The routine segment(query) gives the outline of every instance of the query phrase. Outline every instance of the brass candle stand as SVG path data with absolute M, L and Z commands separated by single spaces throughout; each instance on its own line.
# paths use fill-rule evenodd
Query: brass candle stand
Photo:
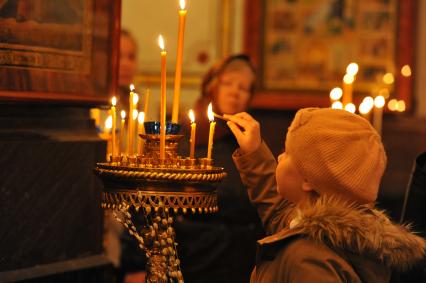
M 139 246 L 145 253 L 148 260 L 146 268 L 147 274 L 147 282 L 184 282 L 177 253 L 173 224 L 175 216 L 180 213 L 213 213 L 218 211 L 216 186 L 226 175 L 223 168 L 213 166 L 212 160 L 202 159 L 191 159 L 177 155 L 179 140 L 184 136 L 176 134 L 178 130 L 167 128 L 166 143 L 166 159 L 160 160 L 159 155 L 159 139 L 158 130 L 149 129 L 153 122 L 146 122 L 145 127 L 147 134 L 140 136 L 145 140 L 144 153 L 131 156 L 111 156 L 110 161 L 106 163 L 97 163 L 95 170 L 96 174 L 102 179 L 104 187 L 102 195 L 102 208 L 107 209 L 112 209 L 114 217 L 126 227 L 131 235 L 137 239 Z M 142 214 L 143 222 L 142 228 L 138 227 L 133 221 L 131 212 Z

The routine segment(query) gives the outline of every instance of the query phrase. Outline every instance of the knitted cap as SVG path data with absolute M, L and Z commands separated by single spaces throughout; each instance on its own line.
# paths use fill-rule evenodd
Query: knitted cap
M 379 186 L 386 164 L 386 155 L 380 137 L 368 121 L 361 117 L 343 110 L 327 108 L 306 108 L 298 111 L 288 130 L 286 141 L 286 153 L 290 155 L 304 178 L 313 185 L 315 190 L 322 194 L 336 195 L 360 203 L 370 203 L 376 200 Z

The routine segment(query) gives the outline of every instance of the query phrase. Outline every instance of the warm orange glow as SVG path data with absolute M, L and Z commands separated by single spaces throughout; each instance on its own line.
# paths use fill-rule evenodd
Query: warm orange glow
M 212 108 L 212 104 L 211 102 L 208 106 L 207 114 L 208 116 L 209 121 L 212 122 L 214 121 L 214 116 Z
M 343 82 L 346 84 L 352 84 L 354 82 L 355 78 L 355 77 L 349 74 L 345 74 L 343 78 Z
M 351 113 L 355 113 L 356 109 L 355 105 L 353 103 L 349 103 L 345 105 L 344 109 L 349 112 Z
M 123 109 L 121 112 L 121 118 L 124 120 L 126 117 L 126 113 Z
M 342 97 L 343 93 L 342 89 L 340 87 L 337 87 L 333 88 L 330 92 L 330 99 L 334 100 L 338 100 Z
M 396 111 L 398 107 L 398 101 L 395 99 L 391 99 L 388 103 L 388 109 L 391 111 Z
M 401 69 L 401 74 L 405 77 L 410 77 L 411 75 L 411 69 L 409 65 L 404 65 Z
M 144 122 L 145 117 L 145 113 L 143 112 L 139 112 L 138 117 L 138 122 L 139 124 L 143 124 Z
M 158 42 L 160 48 L 164 51 L 165 47 L 164 39 L 163 39 L 162 35 L 159 35 Z
M 180 8 L 181 10 L 185 10 L 185 4 L 186 6 L 185 0 L 180 0 Z
M 374 100 L 371 96 L 367 96 L 363 99 L 362 103 L 366 103 L 367 105 L 371 105 L 372 108 L 374 105 Z
M 378 96 L 374 99 L 374 103 L 375 107 L 380 108 L 382 108 L 385 104 L 385 98 L 382 96 Z
M 394 82 L 394 75 L 391 73 L 386 73 L 383 77 L 383 82 L 386 84 L 393 84 Z
M 114 96 L 113 98 L 112 96 L 111 102 L 112 106 L 116 106 L 117 100 L 118 99 Z
M 343 105 L 340 101 L 337 101 L 333 102 L 333 103 L 331 107 L 333 109 L 343 109 Z
M 130 87 L 130 91 L 134 91 L 135 89 L 134 84 L 131 84 Z
M 133 109 L 133 115 L 132 116 L 133 120 L 136 120 L 138 117 L 138 111 L 135 109 Z
M 105 128 L 109 130 L 112 128 L 112 115 L 109 115 L 105 121 Z
M 195 121 L 195 116 L 193 110 L 191 110 L 193 109 L 189 110 L 189 116 L 191 123 L 194 123 Z
M 357 73 L 359 69 L 359 67 L 357 63 L 351 63 L 347 66 L 346 70 L 347 74 L 351 76 L 355 76 Z
M 399 100 L 397 104 L 398 108 L 397 106 L 397 111 L 402 112 L 404 112 L 406 109 L 405 101 L 403 100 Z
M 368 104 L 370 103 L 365 101 L 363 102 L 359 105 L 359 112 L 362 114 L 368 114 L 371 110 L 374 104 Z
M 133 104 L 134 106 L 138 103 L 139 99 L 139 95 L 136 93 L 134 93 L 133 98 Z

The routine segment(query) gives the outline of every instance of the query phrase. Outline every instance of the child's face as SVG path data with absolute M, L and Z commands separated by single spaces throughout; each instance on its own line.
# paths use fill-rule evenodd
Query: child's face
M 301 202 L 303 200 L 307 197 L 307 192 L 303 188 L 305 182 L 303 177 L 298 170 L 295 165 L 293 161 L 291 156 L 283 152 L 278 158 L 278 165 L 276 169 L 276 174 L 277 190 L 279 194 L 289 201 L 295 203 Z

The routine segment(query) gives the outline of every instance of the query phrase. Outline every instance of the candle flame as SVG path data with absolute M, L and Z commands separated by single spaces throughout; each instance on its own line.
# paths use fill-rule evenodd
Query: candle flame
M 356 109 L 356 107 L 353 103 L 349 103 L 345 105 L 344 110 L 345 110 L 351 113 L 355 113 Z
M 333 102 L 333 103 L 331 108 L 334 109 L 343 109 L 343 105 L 340 101 L 337 101 Z
M 114 96 L 113 98 L 112 96 L 111 102 L 112 106 L 116 106 L 117 100 L 118 99 Z
M 359 69 L 359 67 L 357 63 L 351 63 L 347 66 L 346 70 L 347 74 L 349 74 L 351 76 L 355 76 L 357 73 Z
M 134 106 L 138 103 L 139 97 L 137 93 L 134 93 L 133 96 L 133 104 Z
M 363 102 L 359 105 L 359 112 L 362 114 L 367 114 L 371 111 L 372 107 L 373 106 L 368 103 L 368 102 L 365 101 Z
M 347 84 L 352 84 L 354 82 L 355 78 L 355 77 L 349 74 L 345 74 L 343 78 L 344 83 Z
M 143 124 L 144 122 L 145 117 L 145 113 L 143 112 L 139 112 L 138 117 L 138 122 L 139 124 Z
M 398 108 L 398 101 L 395 99 L 391 99 L 388 103 L 388 109 L 391 111 L 396 111 Z
M 164 40 L 161 34 L 160 33 L 158 40 L 159 47 L 162 49 L 163 52 L 165 48 Z
M 362 103 L 366 103 L 366 104 L 371 106 L 371 109 L 374 105 L 374 100 L 371 96 L 367 96 L 363 99 Z
M 121 113 L 121 118 L 124 120 L 126 117 L 126 111 L 122 110 Z
M 404 65 L 401 69 L 401 74 L 405 77 L 410 77 L 411 75 L 411 69 L 409 65 Z
M 186 5 L 185 0 L 180 0 L 180 8 L 181 10 L 185 10 L 185 3 Z
M 195 117 L 194 113 L 192 109 L 190 109 L 189 112 L 189 117 L 191 121 L 191 123 L 194 123 L 195 121 Z
M 215 121 L 214 120 L 214 117 L 212 108 L 212 104 L 211 102 L 208 106 L 208 108 L 207 112 L 208 118 L 210 121 L 211 122 Z
M 389 84 L 389 85 L 394 83 L 394 75 L 391 73 L 386 73 L 383 77 L 383 81 L 385 84 Z
M 111 129 L 112 127 L 112 115 L 109 115 L 105 121 L 105 128 L 107 129 Z
M 404 112 L 406 109 L 405 101 L 403 100 L 399 100 L 397 103 L 397 111 L 402 112 Z
M 134 84 L 131 84 L 130 86 L 130 90 L 133 91 L 135 90 Z
M 374 99 L 374 103 L 375 107 L 380 108 L 382 108 L 385 104 L 385 98 L 382 96 L 378 96 Z
M 330 98 L 333 100 L 338 100 L 342 97 L 343 93 L 342 89 L 338 87 L 333 88 L 330 92 Z
M 136 120 L 138 117 L 138 110 L 134 109 L 133 111 L 133 115 L 132 116 L 133 120 Z

